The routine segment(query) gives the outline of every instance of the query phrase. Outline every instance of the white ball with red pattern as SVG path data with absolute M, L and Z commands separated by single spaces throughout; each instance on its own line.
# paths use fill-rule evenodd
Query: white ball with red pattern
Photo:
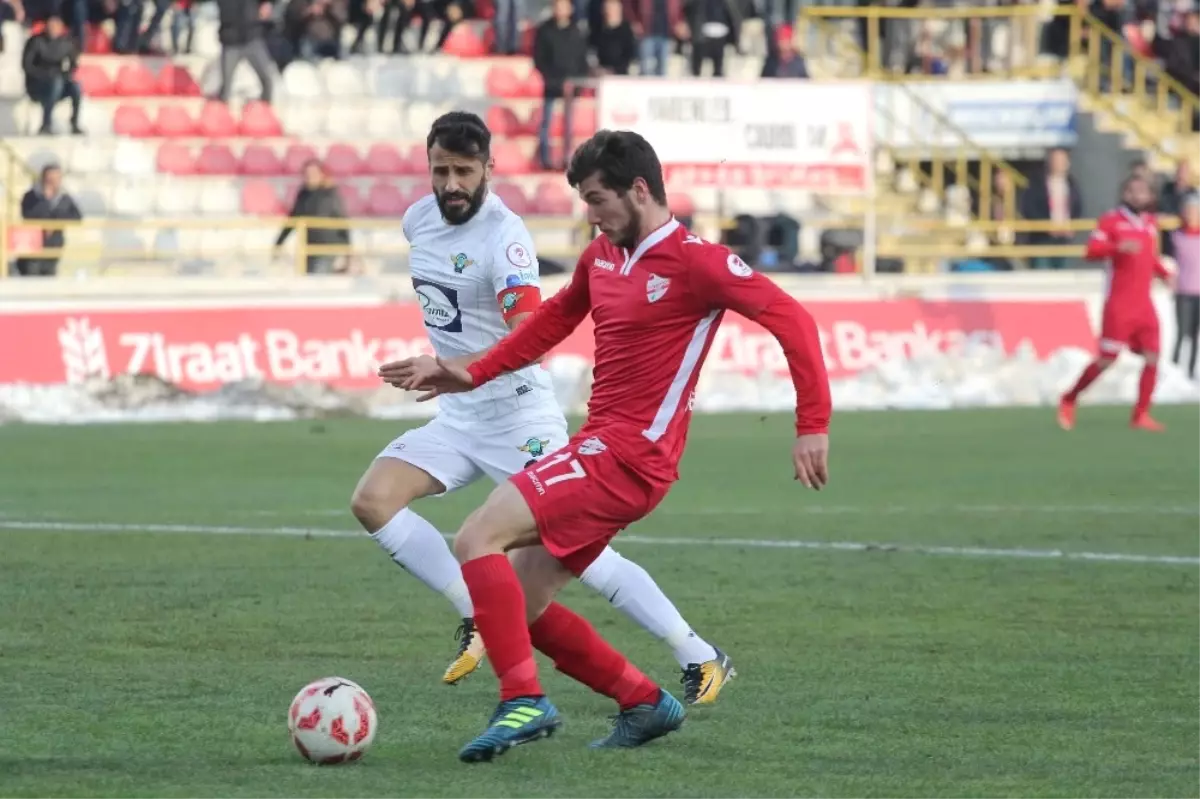
M 309 684 L 298 693 L 292 703 L 288 715 L 288 727 L 294 744 L 304 758 L 324 766 L 358 760 L 373 743 L 377 728 L 376 711 L 372 700 L 363 688 L 352 681 L 337 677 L 328 677 Z

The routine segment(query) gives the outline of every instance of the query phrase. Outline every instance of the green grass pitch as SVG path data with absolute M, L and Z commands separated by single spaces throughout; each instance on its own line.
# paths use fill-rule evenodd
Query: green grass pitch
M 1083 408 L 1075 433 L 1060 433 L 1047 410 L 843 413 L 834 420 L 831 487 L 816 495 L 792 481 L 787 416 L 698 416 L 679 483 L 660 509 L 616 546 L 649 569 L 697 629 L 734 656 L 740 673 L 713 707 L 693 711 L 681 732 L 638 751 L 594 752 L 585 743 L 605 732 L 611 704 L 542 665 L 546 685 L 567 720 L 562 734 L 480 767 L 459 764 L 456 749 L 480 730 L 495 702 L 494 676 L 484 669 L 456 689 L 438 682 L 455 644 L 453 610 L 396 567 L 364 536 L 305 536 L 285 527 L 353 531 L 347 497 L 368 460 L 399 431 L 397 424 L 352 420 L 293 423 L 0 428 L 0 796 L 1200 796 L 1200 649 L 1198 600 L 1200 424 L 1196 407 L 1162 408 L 1165 436 L 1131 432 L 1123 408 Z M 357 765 L 321 769 L 302 762 L 287 740 L 285 714 L 290 698 L 308 680 L 336 674 L 362 683 L 377 702 L 381 729 L 373 749 Z M 677 691 L 678 670 L 668 650 L 584 588 L 572 585 L 565 598 L 656 679 Z M 452 497 L 419 503 L 419 511 L 448 532 L 485 496 L 485 485 Z M 1038 556 L 1047 550 L 1115 557 L 1107 560 Z M 894 545 L 838 548 L 829 543 Z

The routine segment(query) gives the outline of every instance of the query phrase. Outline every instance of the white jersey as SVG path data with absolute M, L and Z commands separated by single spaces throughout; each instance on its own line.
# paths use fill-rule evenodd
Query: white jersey
M 489 192 L 477 214 L 463 225 L 446 224 L 432 193 L 413 204 L 403 216 L 403 230 L 410 244 L 410 271 L 429 339 L 438 357 L 449 358 L 483 351 L 497 344 L 509 331 L 499 305 L 504 290 L 520 286 L 540 287 L 539 269 L 531 237 L 522 220 L 495 195 Z M 439 414 L 461 425 L 502 420 L 517 421 L 540 417 L 562 417 L 549 376 L 540 366 L 534 365 L 500 377 L 469 392 L 438 397 Z

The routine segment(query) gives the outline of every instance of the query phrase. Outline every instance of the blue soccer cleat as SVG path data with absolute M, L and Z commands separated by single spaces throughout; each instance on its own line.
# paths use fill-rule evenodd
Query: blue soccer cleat
M 459 760 L 469 763 L 490 761 L 515 746 L 550 737 L 563 723 L 556 708 L 545 696 L 537 697 L 522 697 L 501 702 L 492 717 L 486 730 L 459 751 Z
M 591 748 L 624 748 L 637 747 L 679 729 L 685 720 L 686 712 L 682 704 L 671 695 L 660 689 L 658 700 L 653 704 L 644 704 L 622 711 L 613 718 L 613 730 L 609 735 L 590 744 Z

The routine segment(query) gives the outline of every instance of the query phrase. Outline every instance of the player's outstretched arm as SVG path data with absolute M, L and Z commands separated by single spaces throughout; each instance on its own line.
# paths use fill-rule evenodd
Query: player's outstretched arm
M 727 308 L 755 321 L 770 332 L 783 348 L 796 394 L 796 440 L 792 453 L 796 479 L 808 487 L 818 490 L 828 483 L 828 432 L 832 408 L 830 389 L 816 323 L 807 310 L 769 279 L 753 271 L 739 258 L 723 248 L 712 247 L 691 271 L 693 291 L 712 307 Z
M 1091 233 L 1087 242 L 1084 256 L 1085 260 L 1100 261 L 1111 259 L 1117 251 L 1116 243 L 1105 217 L 1102 217 L 1098 222 L 1096 229 Z

